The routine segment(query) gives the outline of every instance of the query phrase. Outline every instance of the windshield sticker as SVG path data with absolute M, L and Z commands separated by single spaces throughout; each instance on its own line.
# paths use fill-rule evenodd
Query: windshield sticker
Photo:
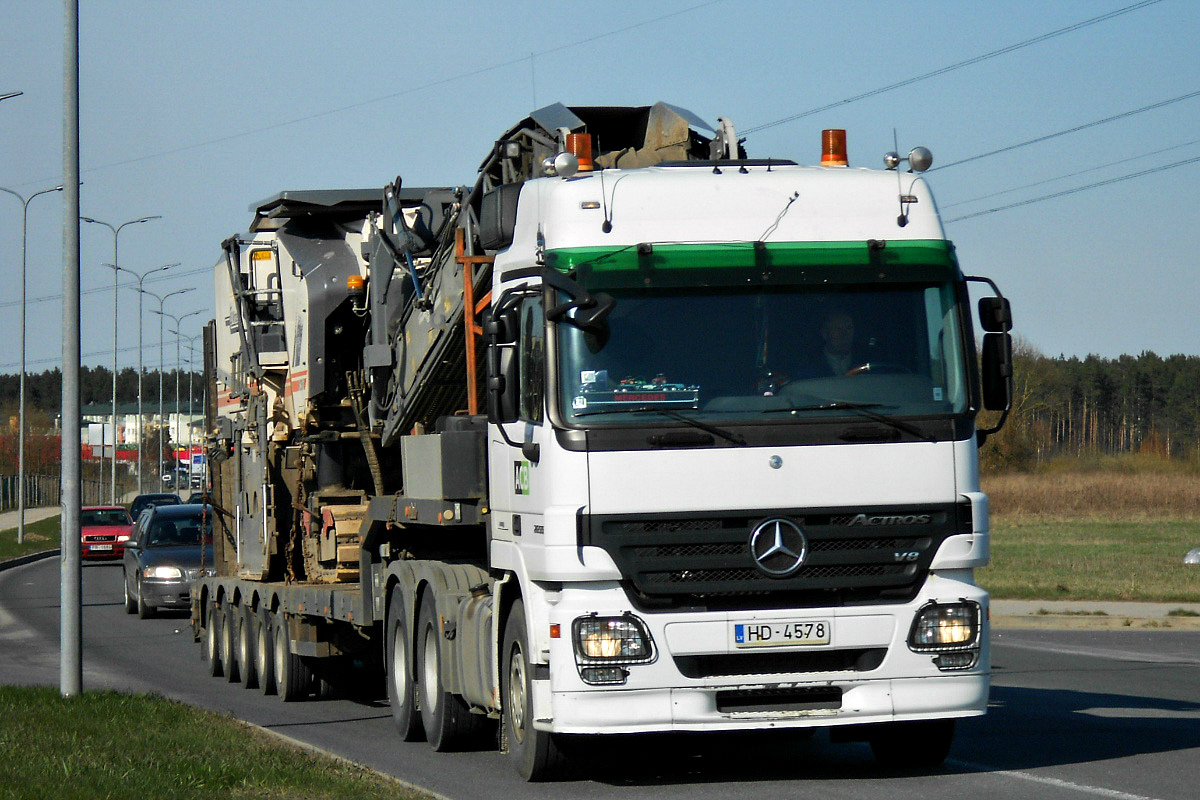
M 627 377 L 614 384 L 609 382 L 607 371 L 584 371 L 581 375 L 581 392 L 573 399 L 573 406 L 576 410 L 585 409 L 620 409 L 626 406 L 641 408 L 646 407 L 658 407 L 678 409 L 694 409 L 699 407 L 700 387 L 670 381 L 661 373 L 650 379 L 638 377 Z

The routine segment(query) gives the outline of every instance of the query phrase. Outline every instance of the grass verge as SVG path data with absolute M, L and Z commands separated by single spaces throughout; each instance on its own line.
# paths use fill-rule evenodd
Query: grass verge
M 302 751 L 234 720 L 154 696 L 135 696 L 110 692 L 89 692 L 64 700 L 55 689 L 0 687 L 0 751 L 10 754 L 0 764 L 0 783 L 5 797 L 21 800 L 108 798 L 112 800 L 246 798 L 337 800 L 343 798 L 428 800 L 428 796 L 381 775 L 343 762 Z
M 993 518 L 990 565 L 977 571 L 977 580 L 997 599 L 1101 601 L 1200 602 L 1200 566 L 1183 564 L 1184 554 L 1200 544 L 1200 520 L 1158 520 L 1114 521 L 1079 519 Z
M 17 532 L 15 528 L 0 531 L 0 561 L 47 550 L 51 550 L 59 547 L 60 537 L 59 516 L 25 524 L 25 540 L 21 544 L 16 543 Z

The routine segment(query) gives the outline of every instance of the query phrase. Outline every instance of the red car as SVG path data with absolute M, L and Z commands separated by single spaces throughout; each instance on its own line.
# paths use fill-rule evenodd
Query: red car
M 93 506 L 81 508 L 81 521 L 82 555 L 83 559 L 120 559 L 123 555 L 126 541 L 130 538 L 133 522 L 128 511 L 123 506 Z

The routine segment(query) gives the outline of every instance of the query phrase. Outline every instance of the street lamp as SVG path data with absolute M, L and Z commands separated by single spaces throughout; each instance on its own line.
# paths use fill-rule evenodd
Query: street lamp
M 178 426 L 180 411 L 179 389 L 180 349 L 180 338 L 181 322 L 188 317 L 196 315 L 201 313 L 200 308 L 179 316 L 157 312 L 162 316 L 170 318 L 174 321 L 176 327 L 176 331 L 171 331 L 176 337 L 175 387 L 175 407 L 176 433 L 178 433 Z M 173 464 L 173 469 L 177 477 L 177 470 Z
M 144 491 L 143 470 L 143 422 L 144 418 L 143 409 L 143 322 L 142 295 L 146 293 L 142 286 L 143 282 L 147 276 L 156 272 L 179 266 L 181 262 L 172 262 L 146 271 L 140 274 L 128 269 L 114 265 L 107 265 L 115 270 L 127 272 L 137 278 L 138 306 L 138 425 L 137 433 L 138 445 L 137 469 L 138 473 L 138 493 Z
M 26 262 L 28 205 L 37 196 L 63 190 L 61 185 L 33 193 L 27 198 L 8 188 L 0 187 L 0 190 L 18 199 L 22 204 L 21 285 L 21 293 L 19 318 L 20 336 L 19 418 L 18 431 L 18 515 L 17 544 L 24 542 L 25 512 L 25 467 L 24 463 L 25 441 L 25 384 L 26 362 Z M 10 94 L 1 99 L 16 95 Z
M 163 372 L 165 368 L 164 357 L 164 333 L 163 318 L 165 314 L 163 308 L 166 299 L 186 292 L 193 291 L 196 287 L 189 287 L 173 291 L 161 296 L 146 290 L 139 290 L 159 300 L 160 307 L 157 313 L 160 317 L 160 359 L 159 382 L 159 401 L 158 416 L 160 429 L 158 453 L 158 473 L 161 479 L 163 465 L 162 458 L 163 445 L 161 431 L 164 416 L 163 405 Z
M 110 503 L 117 504 L 116 487 L 117 439 L 117 364 L 118 342 L 118 274 L 120 270 L 118 254 L 119 233 L 125 226 L 142 223 L 161 218 L 158 214 L 131 220 L 115 226 L 107 222 L 88 217 L 81 217 L 82 221 L 107 227 L 114 233 L 114 256 L 112 266 L 114 270 L 113 295 L 113 351 L 112 374 L 112 410 L 113 452 L 111 466 Z
M 203 331 L 193 336 L 182 335 L 178 330 L 171 332 L 189 345 L 189 379 L 188 386 L 189 390 L 187 451 L 189 464 L 188 470 L 189 482 L 189 489 L 192 475 L 192 461 L 193 437 L 192 432 L 194 416 L 193 401 L 193 379 L 195 368 L 195 341 L 203 336 Z

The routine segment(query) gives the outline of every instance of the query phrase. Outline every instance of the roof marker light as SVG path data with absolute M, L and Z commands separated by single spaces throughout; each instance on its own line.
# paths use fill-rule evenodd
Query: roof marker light
M 825 129 L 822 133 L 822 148 L 821 165 L 829 167 L 844 167 L 848 166 L 846 131 L 842 129 Z
M 593 171 L 592 148 L 592 138 L 590 134 L 584 133 L 568 133 L 565 138 L 566 150 L 578 159 L 578 172 L 588 172 Z

